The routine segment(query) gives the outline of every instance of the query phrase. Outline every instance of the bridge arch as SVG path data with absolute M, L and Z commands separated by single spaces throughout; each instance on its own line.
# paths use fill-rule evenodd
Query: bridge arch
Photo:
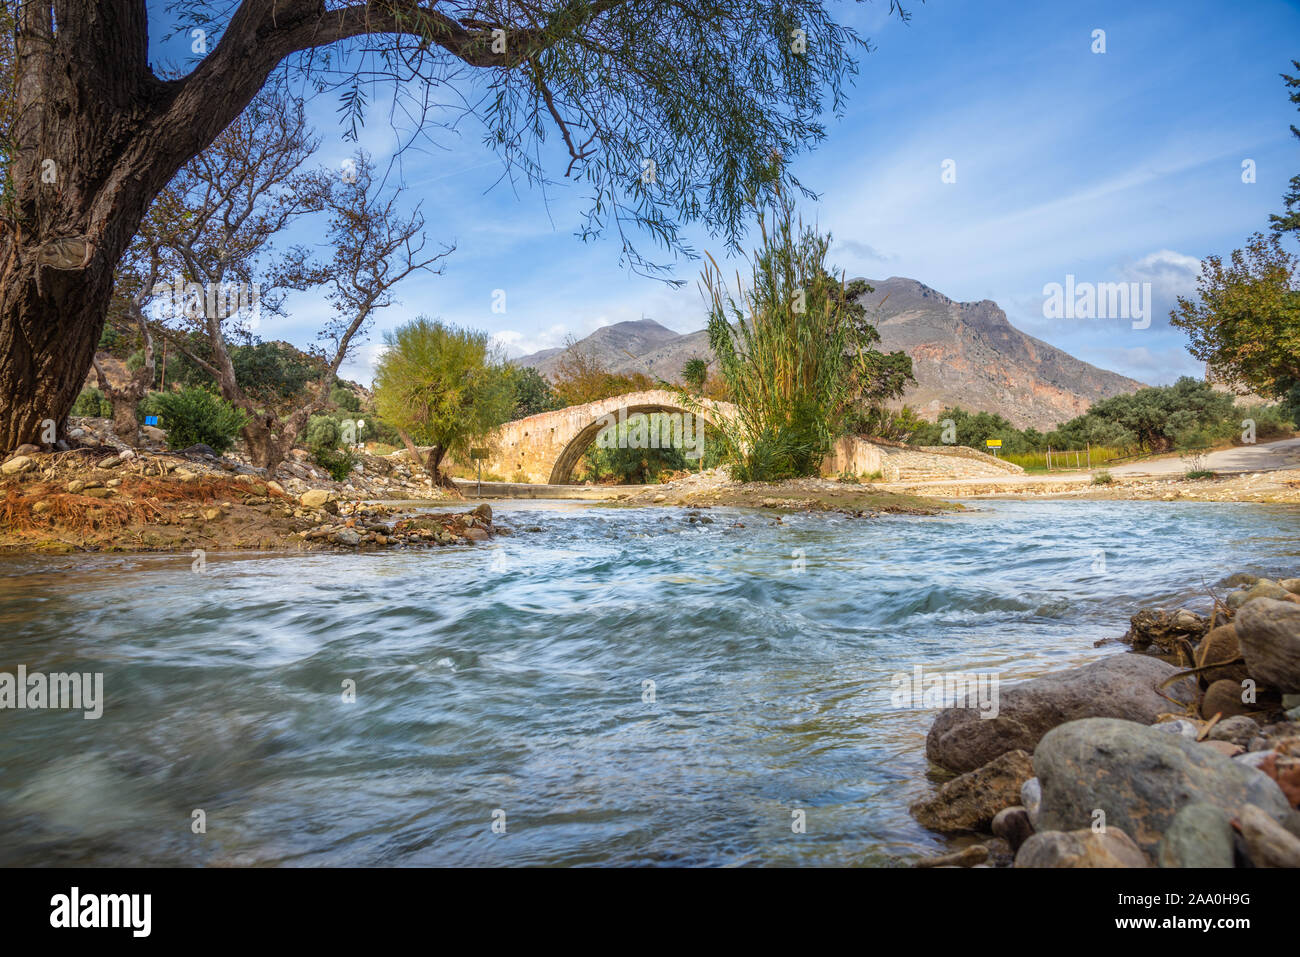
M 708 425 L 716 429 L 719 425 L 714 410 L 690 410 L 679 401 L 639 401 L 620 404 L 616 409 L 601 414 L 579 430 L 567 443 L 556 459 L 547 483 L 557 485 L 571 484 L 572 474 L 586 452 L 604 429 L 610 425 L 611 418 L 626 420 L 638 414 L 651 415 L 657 413 L 696 415 Z M 629 400 L 634 397 L 630 395 L 621 398 Z
M 504 424 L 495 430 L 484 442 L 489 457 L 482 464 L 483 475 L 496 475 L 504 480 L 537 484 L 565 484 L 571 481 L 573 471 L 586 451 L 612 416 L 662 412 L 698 415 L 714 428 L 736 419 L 736 409 L 732 404 L 702 399 L 698 409 L 687 408 L 680 394 L 673 390 L 656 389 L 622 395 L 532 416 Z

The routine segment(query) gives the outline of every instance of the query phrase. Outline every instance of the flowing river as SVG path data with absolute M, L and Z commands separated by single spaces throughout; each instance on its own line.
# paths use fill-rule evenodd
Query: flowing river
M 1208 605 L 1206 588 L 1235 570 L 1287 577 L 1300 570 L 1300 510 L 1254 504 L 1111 502 L 987 502 L 962 515 L 870 519 L 706 509 L 712 524 L 691 523 L 683 511 L 550 502 L 494 502 L 496 519 L 517 533 L 478 547 L 351 554 L 209 555 L 203 573 L 185 556 L 24 556 L 0 561 L 0 669 L 103 674 L 103 716 L 92 721 L 71 710 L 0 710 L 0 865 L 254 865 L 899 864 L 947 845 L 909 818 L 908 804 L 928 791 L 923 741 L 934 712 L 891 704 L 895 673 L 978 670 L 1011 681 L 1085 662 L 1122 646 L 1092 647 L 1095 639 L 1122 634 L 1139 605 Z

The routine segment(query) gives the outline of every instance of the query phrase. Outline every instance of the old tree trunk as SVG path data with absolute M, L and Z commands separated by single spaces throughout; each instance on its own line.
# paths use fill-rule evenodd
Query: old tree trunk
M 13 195 L 0 216 L 0 452 L 24 443 L 50 444 L 55 427 L 60 431 L 89 370 L 109 304 L 115 270 L 153 199 L 185 162 L 206 147 L 247 106 L 277 64 L 292 53 L 367 33 L 411 31 L 416 4 L 402 0 L 379 6 L 362 3 L 329 11 L 317 0 L 244 0 L 235 10 L 215 47 L 182 80 L 159 80 L 148 63 L 148 15 L 145 0 L 59 0 L 56 30 L 53 0 L 28 0 L 17 6 L 15 44 L 17 67 L 12 89 L 0 80 L 0 96 L 11 97 L 8 176 Z M 491 55 L 476 33 L 457 27 L 441 31 L 433 42 L 475 66 L 502 66 L 524 54 Z
M 0 228 L 0 451 L 28 442 L 48 444 L 57 428 L 60 432 L 90 367 L 112 291 L 115 267 L 127 248 L 150 202 L 178 168 L 237 115 L 262 83 L 254 68 L 243 83 L 214 84 L 202 92 L 192 80 L 221 66 L 219 49 L 186 81 L 164 82 L 153 75 L 147 60 L 147 14 L 144 2 L 62 3 L 56 34 L 49 3 L 29 2 L 19 7 L 16 40 L 17 61 L 11 178 L 14 200 Z

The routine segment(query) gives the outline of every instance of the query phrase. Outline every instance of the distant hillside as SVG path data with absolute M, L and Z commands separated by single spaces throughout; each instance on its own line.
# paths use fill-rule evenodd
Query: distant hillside
M 886 280 L 867 280 L 874 290 L 861 299 L 881 334 L 883 351 L 905 350 L 912 358 L 917 383 L 902 400 L 932 421 L 944 407 L 958 405 L 966 409 L 999 413 L 1017 426 L 1044 430 L 1080 414 L 1100 399 L 1137 390 L 1143 383 L 1086 363 L 1013 327 L 997 304 L 988 300 L 972 303 L 957 302 L 913 279 L 893 277 Z M 686 361 L 695 355 L 713 359 L 705 330 L 680 336 L 650 319 L 607 326 L 583 340 L 612 371 L 640 371 L 671 381 L 677 380 Z M 517 364 L 534 366 L 544 374 L 553 375 L 561 349 L 551 349 L 518 359 Z
M 602 327 L 581 341 L 583 348 L 590 351 L 601 365 L 611 370 L 636 369 L 644 372 L 644 366 L 637 361 L 638 357 L 654 352 L 683 337 L 679 334 L 650 319 L 627 321 Z M 549 376 L 555 374 L 563 348 L 554 348 L 541 351 L 515 360 L 516 364 L 533 366 L 541 373 Z M 674 378 L 680 371 L 680 365 L 673 372 Z

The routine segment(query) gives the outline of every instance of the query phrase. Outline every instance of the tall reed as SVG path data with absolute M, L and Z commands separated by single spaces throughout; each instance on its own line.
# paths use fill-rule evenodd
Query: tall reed
M 793 202 L 779 196 L 769 223 L 762 212 L 758 218 L 762 245 L 753 253 L 751 282 L 746 288 L 737 273 L 735 295 L 728 290 L 716 260 L 710 255 L 702 275 L 702 290 L 709 308 L 708 331 L 711 345 L 738 412 L 738 420 L 723 431 L 736 459 L 735 476 L 742 481 L 766 481 L 815 474 L 835 438 L 839 435 L 867 374 L 863 351 L 870 343 L 861 310 L 847 298 L 843 278 L 837 279 L 825 265 L 830 238 L 795 217 Z

